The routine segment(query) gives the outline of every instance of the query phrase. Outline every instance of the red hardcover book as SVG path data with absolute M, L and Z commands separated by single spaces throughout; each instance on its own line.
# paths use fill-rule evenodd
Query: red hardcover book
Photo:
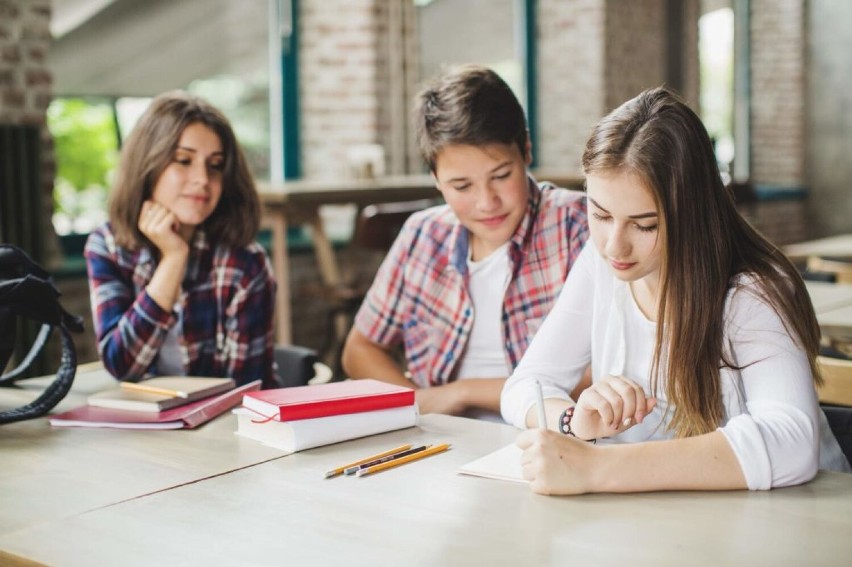
M 260 388 L 261 381 L 257 380 L 240 387 L 235 388 L 226 392 L 160 412 L 133 411 L 98 407 L 86 405 L 50 417 L 49 421 L 52 426 L 65 427 L 99 427 L 129 429 L 190 429 L 207 422 L 239 404 L 243 395 Z
M 370 379 L 363 379 L 314 385 L 249 392 L 243 396 L 243 406 L 267 417 L 274 417 L 281 421 L 290 421 L 364 412 L 414 405 L 415 401 L 414 389 Z

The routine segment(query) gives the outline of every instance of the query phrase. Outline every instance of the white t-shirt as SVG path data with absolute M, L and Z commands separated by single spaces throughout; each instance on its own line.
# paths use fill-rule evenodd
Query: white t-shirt
M 182 326 L 181 310 L 177 310 L 177 320 L 173 326 L 169 329 L 159 350 L 157 362 L 157 371 L 159 375 L 185 375 L 186 373 L 182 359 L 182 353 L 180 341 Z
M 729 441 L 751 490 L 798 484 L 809 479 L 816 461 L 822 469 L 851 470 L 819 407 L 807 357 L 786 331 L 778 314 L 761 299 L 761 288 L 743 277 L 738 287 L 730 290 L 725 305 L 724 351 L 741 370 L 723 368 L 720 372 L 725 420 L 720 429 Z M 592 244 L 588 244 L 577 260 L 553 309 L 504 388 L 501 399 L 503 419 L 523 428 L 528 409 L 536 402 L 535 379 L 540 379 L 545 396 L 566 399 L 591 361 L 594 382 L 607 375 L 622 375 L 637 382 L 651 395 L 650 370 L 657 325 L 645 318 L 634 301 L 628 284 L 616 278 Z M 657 388 L 658 405 L 645 421 L 612 438 L 611 442 L 631 442 L 671 438 L 661 420 L 671 418 L 662 388 Z M 800 450 L 803 446 L 813 447 L 812 453 Z
M 474 261 L 469 258 L 467 263 L 469 272 L 468 289 L 474 309 L 474 321 L 464 354 L 461 359 L 456 379 L 499 378 L 507 377 L 511 370 L 503 344 L 502 322 L 501 321 L 504 297 L 510 278 L 509 241 L 480 261 Z M 485 410 L 469 410 L 465 416 L 492 421 L 503 422 L 499 414 Z
M 502 321 L 501 321 L 504 295 L 510 279 L 510 265 L 507 242 L 481 261 L 468 260 L 469 277 L 468 288 L 474 311 L 474 319 L 467 346 L 458 371 L 458 379 L 507 377 L 511 369 L 503 345 Z

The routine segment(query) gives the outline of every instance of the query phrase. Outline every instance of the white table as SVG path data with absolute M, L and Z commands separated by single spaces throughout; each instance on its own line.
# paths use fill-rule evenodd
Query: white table
M 823 335 L 834 339 L 846 342 L 852 341 L 852 304 L 846 306 L 828 310 L 817 314 L 817 316 Z
M 801 261 L 805 260 L 810 256 L 837 256 L 841 257 L 852 256 L 852 234 L 843 234 L 830 237 L 824 238 L 788 245 L 784 247 L 783 251 L 792 261 Z
M 852 284 L 842 284 L 812 281 L 806 281 L 805 283 L 816 313 L 819 319 L 820 314 L 845 307 L 852 306 Z
M 852 552 L 852 475 L 822 473 L 808 485 L 766 492 L 666 493 L 548 497 L 532 494 L 526 485 L 457 475 L 457 467 L 511 442 L 518 432 L 509 426 L 439 415 L 424 416 L 420 427 L 324 447 L 285 457 L 232 433 L 236 422 L 230 413 L 196 431 L 147 432 L 50 429 L 42 420 L 0 428 L 3 466 L 0 470 L 0 565 L 10 565 L 27 560 L 67 566 L 116 565 L 631 565 L 847 565 Z M 323 479 L 324 471 L 403 442 L 443 442 L 453 443 L 450 451 L 373 476 Z
M 194 430 L 150 431 L 62 428 L 51 427 L 45 418 L 0 426 L 0 452 L 2 459 L 0 470 L 0 533 L 4 534 L 52 520 L 67 518 L 119 502 L 141 497 L 280 457 L 280 452 L 261 445 L 243 442 L 233 434 L 235 425 L 224 419 L 215 420 Z M 86 395 L 107 387 L 115 382 L 104 370 L 78 373 L 72 393 L 55 408 L 56 413 L 84 404 Z M 26 388 L 20 391 L 0 389 L 0 408 L 19 407 L 34 397 L 45 382 L 39 379 L 22 381 Z

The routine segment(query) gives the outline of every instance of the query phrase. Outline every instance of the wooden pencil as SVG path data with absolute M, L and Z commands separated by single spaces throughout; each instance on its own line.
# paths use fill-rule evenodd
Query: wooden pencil
M 130 382 L 121 382 L 120 386 L 122 389 L 139 392 L 157 394 L 172 397 L 188 398 L 188 393 L 181 391 L 151 386 L 146 385 L 142 383 Z
M 450 444 L 440 444 L 420 452 L 416 453 L 397 459 L 383 463 L 361 470 L 354 474 L 359 477 L 379 472 L 436 454 L 445 451 L 450 448 Z
M 343 474 L 346 469 L 366 463 L 387 456 L 410 449 L 413 446 L 410 444 L 407 444 L 361 459 L 355 462 L 344 465 L 331 470 L 325 473 L 325 478 L 331 478 Z

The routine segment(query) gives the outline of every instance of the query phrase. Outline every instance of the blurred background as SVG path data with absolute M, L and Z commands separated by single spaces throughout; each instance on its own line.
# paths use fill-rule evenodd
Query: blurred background
M 56 274 L 68 310 L 88 316 L 87 335 L 77 341 L 81 361 L 96 359 L 82 247 L 89 230 L 105 220 L 105 203 L 121 143 L 153 95 L 179 87 L 203 96 L 226 112 L 249 156 L 253 172 L 263 186 L 279 192 L 303 182 L 337 183 L 363 176 L 362 159 L 370 160 L 369 176 L 417 176 L 425 172 L 415 147 L 409 116 L 411 100 L 422 81 L 451 63 L 474 62 L 491 66 L 512 86 L 527 111 L 537 169 L 568 179 L 579 175 L 580 156 L 589 130 L 602 115 L 645 88 L 665 84 L 679 91 L 700 115 L 714 139 L 721 172 L 735 192 L 743 212 L 778 245 L 850 232 L 852 159 L 852 3 L 821 0 L 0 0 L 0 241 L 19 243 Z M 319 348 L 325 342 L 327 305 L 300 293 L 319 277 L 310 230 L 291 225 L 287 243 L 294 342 Z M 321 206 L 324 227 L 344 265 L 359 207 L 336 202 Z M 362 277 L 370 277 L 378 262 L 354 262 Z M 269 246 L 268 231 L 260 239 Z

